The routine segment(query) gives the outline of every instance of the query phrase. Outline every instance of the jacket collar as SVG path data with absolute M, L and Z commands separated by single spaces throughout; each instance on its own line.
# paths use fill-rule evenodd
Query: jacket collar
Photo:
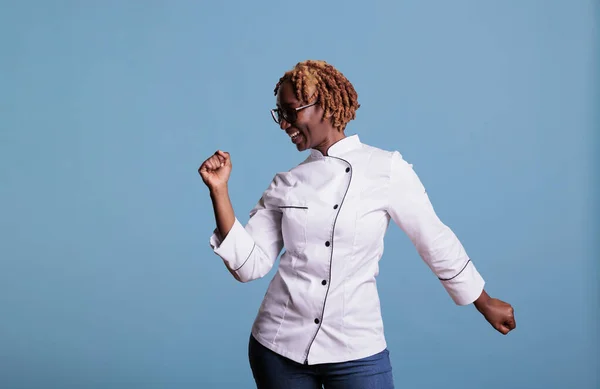
M 344 154 L 356 149 L 360 148 L 362 144 L 357 134 L 354 135 L 348 136 L 344 138 L 331 145 L 327 151 L 327 156 L 325 156 L 319 151 L 315 149 L 310 149 L 310 154 L 312 158 L 321 159 L 328 157 L 340 157 Z

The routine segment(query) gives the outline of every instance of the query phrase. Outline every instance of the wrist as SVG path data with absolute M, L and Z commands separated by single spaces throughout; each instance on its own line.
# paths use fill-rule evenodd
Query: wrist
M 228 192 L 228 188 L 227 183 L 225 183 L 217 186 L 211 187 L 209 188 L 210 196 L 213 198 L 219 197 L 227 194 Z
M 478 311 L 482 313 L 485 311 L 488 304 L 491 299 L 491 298 L 484 289 L 480 295 L 473 303 Z

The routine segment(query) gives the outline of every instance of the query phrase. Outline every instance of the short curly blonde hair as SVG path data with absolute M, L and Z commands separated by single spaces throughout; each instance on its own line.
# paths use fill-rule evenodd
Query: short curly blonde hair
M 338 131 L 343 131 L 348 123 L 356 117 L 356 111 L 360 107 L 357 94 L 353 86 L 341 72 L 331 65 L 324 61 L 312 60 L 306 60 L 297 64 L 294 68 L 286 72 L 275 86 L 274 92 L 277 96 L 280 85 L 289 80 L 294 88 L 297 99 L 305 104 L 317 99 L 324 112 L 323 118 L 330 117 L 333 125 Z

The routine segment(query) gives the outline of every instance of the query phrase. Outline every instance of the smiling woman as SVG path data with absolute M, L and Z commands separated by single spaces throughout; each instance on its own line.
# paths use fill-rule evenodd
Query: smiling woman
M 322 152 L 326 151 L 325 146 L 334 143 L 342 137 L 347 123 L 355 118 L 356 111 L 360 106 L 357 99 L 357 94 L 353 86 L 343 74 L 325 61 L 317 61 L 309 60 L 298 64 L 291 70 L 285 73 L 275 87 L 274 93 L 277 97 L 277 108 L 271 111 L 273 118 L 290 136 L 300 151 L 310 148 L 316 148 Z M 315 106 L 314 112 L 302 110 Z M 337 131 L 329 131 L 332 125 Z
M 232 168 L 230 154 L 219 150 L 200 165 L 199 173 L 210 191 L 217 227 L 210 239 L 211 246 L 237 281 L 246 282 L 265 276 L 273 266 L 280 252 L 285 248 L 276 273 L 268 288 L 253 325 L 249 345 L 249 359 L 258 389 L 372 388 L 387 389 L 394 387 L 391 365 L 384 332 L 376 281 L 379 270 L 378 263 L 383 254 L 383 240 L 391 219 L 409 236 L 423 260 L 437 277 L 457 305 L 473 304 L 492 326 L 505 335 L 516 327 L 513 310 L 509 304 L 488 296 L 484 289 L 484 281 L 455 234 L 436 215 L 424 187 L 412 167 L 398 151 L 389 151 L 363 144 L 357 135 L 347 137 L 344 132 L 348 122 L 354 119 L 358 108 L 357 94 L 352 85 L 336 68 L 322 61 L 304 61 L 285 74 L 274 87 L 278 106 L 270 112 L 274 119 L 289 136 L 299 151 L 310 150 L 306 160 L 286 172 L 277 173 L 250 214 L 249 222 L 243 227 L 235 216 L 226 185 Z

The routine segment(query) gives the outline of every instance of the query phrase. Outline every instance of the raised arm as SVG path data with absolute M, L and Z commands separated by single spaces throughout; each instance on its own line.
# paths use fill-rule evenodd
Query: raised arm
M 223 238 L 227 236 L 235 221 L 234 211 L 231 203 L 228 191 L 228 182 L 232 167 L 230 154 L 219 150 L 205 161 L 203 163 L 198 170 L 204 182 L 208 187 L 213 206 L 215 219 L 218 231 Z
M 245 227 L 241 225 L 234 212 L 229 195 L 227 185 L 232 166 L 230 155 L 222 151 L 218 151 L 201 165 L 199 172 L 203 180 L 209 189 L 214 211 L 217 227 L 210 238 L 210 244 L 215 253 L 221 257 L 230 273 L 240 282 L 247 282 L 262 277 L 268 273 L 272 267 L 283 246 L 283 241 L 281 233 L 281 213 L 278 207 L 272 206 L 277 197 L 277 189 L 279 180 L 275 179 L 263 195 L 260 201 L 250 213 L 250 219 Z

